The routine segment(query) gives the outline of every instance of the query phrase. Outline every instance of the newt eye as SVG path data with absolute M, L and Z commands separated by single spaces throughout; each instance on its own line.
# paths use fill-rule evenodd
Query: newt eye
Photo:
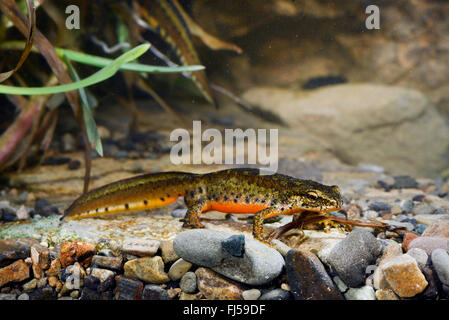
M 310 192 L 307 192 L 306 196 L 309 200 L 316 201 L 318 199 L 318 195 L 317 193 L 313 191 L 308 191 Z

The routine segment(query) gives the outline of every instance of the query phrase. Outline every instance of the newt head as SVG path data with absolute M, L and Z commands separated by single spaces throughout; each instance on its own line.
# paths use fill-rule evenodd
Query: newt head
M 314 181 L 306 180 L 299 183 L 292 189 L 290 191 L 292 195 L 290 197 L 293 201 L 296 210 L 306 211 L 325 212 L 335 211 L 341 209 L 343 202 L 339 187 L 334 185 L 330 187 Z

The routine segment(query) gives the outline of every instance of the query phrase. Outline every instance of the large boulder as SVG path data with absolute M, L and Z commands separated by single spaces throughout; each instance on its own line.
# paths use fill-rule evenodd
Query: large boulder
M 376 163 L 398 174 L 412 174 L 434 176 L 449 165 L 449 126 L 428 99 L 418 91 L 411 89 L 370 84 L 345 84 L 326 87 L 312 92 L 268 87 L 253 88 L 244 93 L 243 98 L 253 104 L 276 113 L 292 127 L 303 127 L 313 136 L 318 137 L 326 141 L 328 145 L 343 161 L 352 164 L 363 163 Z

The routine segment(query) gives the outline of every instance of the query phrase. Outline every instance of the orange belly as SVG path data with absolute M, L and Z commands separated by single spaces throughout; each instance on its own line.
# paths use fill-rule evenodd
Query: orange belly
M 205 211 L 215 210 L 220 212 L 229 213 L 256 213 L 268 207 L 266 205 L 258 204 L 235 203 L 233 202 L 212 202 Z

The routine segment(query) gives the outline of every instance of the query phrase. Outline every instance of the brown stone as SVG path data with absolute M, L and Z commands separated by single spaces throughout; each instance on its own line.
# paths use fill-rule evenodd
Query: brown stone
M 47 275 L 50 276 L 57 276 L 59 273 L 61 269 L 61 264 L 59 258 L 57 258 L 51 261 L 49 269 L 46 272 Z
M 38 241 L 31 239 L 10 239 L 6 240 L 0 240 L 0 268 L 8 265 L 16 260 L 20 259 L 24 259 L 30 256 L 30 249 L 32 245 L 38 244 Z
M 42 246 L 38 245 L 33 245 L 31 248 L 31 257 L 33 264 L 43 270 L 47 269 L 49 267 L 50 259 L 50 251 L 46 248 Z
M 316 255 L 308 251 L 300 249 L 291 249 L 286 256 L 286 263 L 288 283 L 292 293 L 296 300 L 343 300 L 343 297 L 326 271 L 323 265 Z
M 163 258 L 164 263 L 174 262 L 180 258 L 176 253 L 173 248 L 173 241 L 162 241 L 160 245 L 162 260 Z
M 67 242 L 62 243 L 60 251 L 60 260 L 62 267 L 66 267 L 78 261 L 85 267 L 88 267 L 91 261 L 92 257 L 95 253 L 95 245 L 90 243 L 77 241 Z
M 379 262 L 379 264 L 374 273 L 373 278 L 373 282 L 374 288 L 379 289 L 386 289 L 390 288 L 390 287 L 381 268 L 384 264 L 388 262 L 394 258 L 403 254 L 401 247 L 398 243 L 392 241 L 386 248 Z
M 432 237 L 449 238 L 449 220 L 445 219 L 440 219 L 436 221 L 425 230 L 422 235 L 424 237 Z
M 58 278 L 54 276 L 52 276 L 48 278 L 48 284 L 52 287 L 56 287 L 56 286 L 58 282 Z
M 132 260 L 125 263 L 124 268 L 124 275 L 130 278 L 139 279 L 147 282 L 159 284 L 168 282 L 170 279 L 167 274 L 164 270 L 164 264 L 160 256 L 156 256 L 152 257 L 145 257 Z
M 33 274 L 35 278 L 40 279 L 44 277 L 44 270 L 41 269 L 38 265 L 34 264 L 32 264 L 32 267 L 31 265 L 33 272 Z
M 1 287 L 10 282 L 19 282 L 29 278 L 30 274 L 29 273 L 29 266 L 22 260 L 18 260 L 4 268 L 0 269 L 0 287 Z
M 401 297 L 413 297 L 425 290 L 428 284 L 423 274 L 419 268 L 415 259 L 408 255 L 404 254 L 405 255 L 398 256 L 386 263 L 381 267 L 390 286 L 395 293 Z
M 195 272 L 197 278 L 197 282 L 199 291 L 209 300 L 243 300 L 242 293 L 244 291 L 243 287 L 228 280 L 222 277 L 213 271 L 209 269 L 200 267 Z
M 411 233 L 407 232 L 404 237 L 403 240 L 402 247 L 405 252 L 407 252 L 409 248 L 410 243 L 417 238 L 419 238 L 419 236 L 413 233 Z
M 375 292 L 375 293 L 377 300 L 399 300 L 399 299 L 394 292 L 390 289 L 380 289 Z

